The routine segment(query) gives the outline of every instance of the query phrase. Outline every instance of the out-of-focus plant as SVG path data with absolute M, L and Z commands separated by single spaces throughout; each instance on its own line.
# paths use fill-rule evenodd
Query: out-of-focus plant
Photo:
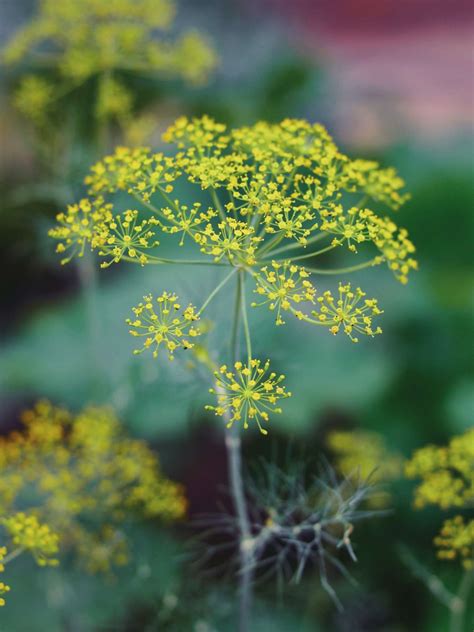
M 10 535 L 15 548 L 5 559 L 13 558 L 18 551 L 29 550 L 40 565 L 50 564 L 59 549 L 76 554 L 82 565 L 90 572 L 109 572 L 113 566 L 126 564 L 129 558 L 126 525 L 135 519 L 161 518 L 168 522 L 183 517 L 187 505 L 181 487 L 161 475 L 157 458 L 144 441 L 128 438 L 112 410 L 105 408 L 88 408 L 76 415 L 43 401 L 22 415 L 23 429 L 0 439 L 0 466 L 3 474 L 0 480 L 0 524 Z M 47 525 L 40 524 L 37 520 L 46 521 Z
M 389 449 L 383 437 L 380 433 L 358 430 L 353 431 L 331 431 L 327 438 L 327 445 L 335 457 L 335 468 L 347 477 L 358 473 L 364 479 L 370 478 L 374 483 L 381 484 L 388 483 L 399 478 L 402 474 L 403 464 L 403 458 Z M 381 489 L 376 491 L 367 499 L 372 507 L 385 507 L 389 505 L 391 496 L 389 490 Z
M 462 632 L 467 602 L 474 577 L 474 519 L 468 515 L 474 508 L 474 428 L 459 436 L 453 437 L 447 446 L 428 445 L 417 450 L 406 464 L 405 473 L 407 477 L 421 479 L 414 492 L 414 505 L 417 510 L 429 505 L 435 505 L 441 509 L 454 511 L 455 515 L 445 520 L 438 534 L 433 540 L 439 559 L 457 561 L 463 570 L 463 575 L 457 594 L 452 594 L 443 584 L 440 579 L 425 569 L 408 555 L 407 561 L 435 595 L 448 607 L 451 613 L 450 632 Z
M 116 121 L 126 134 L 129 129 L 136 138 L 138 123 L 132 119 L 137 115 L 137 102 L 132 89 L 127 83 L 127 76 L 156 76 L 181 79 L 193 83 L 203 83 L 216 65 L 216 55 L 204 38 L 196 31 L 185 32 L 176 39 L 169 35 L 177 9 L 173 0 L 66 0 L 62 2 L 51 0 L 40 0 L 38 11 L 29 24 L 17 32 L 4 51 L 4 62 L 10 65 L 22 64 L 31 70 L 22 76 L 14 97 L 15 106 L 41 130 L 47 133 L 56 123 L 64 99 L 91 78 L 97 78 L 96 90 L 93 99 L 95 115 L 100 127 L 108 121 Z
M 344 276 L 352 272 L 385 263 L 399 281 L 406 284 L 410 271 L 415 269 L 414 248 L 405 229 L 399 229 L 392 218 L 371 209 L 382 206 L 397 210 L 407 198 L 403 182 L 393 169 L 384 169 L 374 162 L 353 160 L 341 153 L 323 126 L 289 118 L 278 124 L 259 123 L 233 131 L 207 117 L 190 120 L 182 116 L 164 135 L 164 140 L 176 146 L 171 156 L 144 148 L 120 148 L 93 166 L 86 180 L 90 195 L 57 216 L 58 225 L 50 231 L 64 264 L 90 247 L 103 259 L 102 268 L 123 261 L 143 266 L 174 264 L 219 267 L 226 274 L 200 306 L 183 305 L 173 292 L 165 291 L 155 299 L 150 293 L 133 310 L 133 316 L 127 320 L 132 335 L 142 342 L 136 353 L 150 351 L 156 358 L 163 349 L 172 360 L 179 351 L 192 348 L 200 332 L 198 321 L 216 296 L 232 278 L 236 280 L 234 308 L 224 315 L 230 323 L 230 351 L 225 358 L 217 357 L 213 349 L 205 353 L 205 363 L 213 372 L 215 402 L 206 407 L 224 420 L 229 461 L 229 475 L 239 525 L 241 548 L 241 630 L 248 629 L 248 614 L 251 590 L 252 566 L 247 546 L 251 533 L 241 473 L 241 442 L 239 428 L 254 425 L 265 435 L 271 414 L 281 413 L 280 401 L 291 395 L 283 385 L 284 377 L 271 370 L 269 360 L 262 361 L 254 357 L 248 314 L 247 280 L 254 282 L 255 307 L 267 306 L 279 326 L 287 316 L 324 329 L 334 335 L 343 332 L 355 343 L 362 336 L 375 337 L 382 329 L 372 321 L 382 313 L 375 299 L 367 298 L 365 292 L 346 281 L 340 282 L 335 294 L 328 290 L 319 295 L 312 278 L 329 275 Z M 343 247 L 354 257 L 366 246 L 374 251 L 368 259 L 345 268 L 313 267 L 312 259 Z M 163 258 L 156 252 L 161 239 L 174 239 L 181 246 L 186 238 L 205 255 L 193 260 Z M 130 207 L 122 213 L 116 211 L 109 195 L 124 191 L 130 195 Z M 182 200 L 175 192 L 182 183 L 196 194 Z M 245 351 L 241 351 L 239 333 L 242 328 Z M 307 268 L 300 267 L 300 260 L 311 260 Z M 203 191 L 209 196 L 206 203 L 201 202 Z
M 240 544 L 248 553 L 248 565 L 260 581 L 275 574 L 280 584 L 286 579 L 298 584 L 306 567 L 316 565 L 324 588 L 340 609 L 341 604 L 335 591 L 328 579 L 327 566 L 332 566 L 346 577 L 350 578 L 344 564 L 337 556 L 338 549 L 344 549 L 353 562 L 357 559 L 352 546 L 351 538 L 356 522 L 374 516 L 377 512 L 360 508 L 375 491 L 374 485 L 355 472 L 346 477 L 338 477 L 330 466 L 325 466 L 320 475 L 310 474 L 308 466 L 300 462 L 293 463 L 284 469 L 273 463 L 263 461 L 260 467 L 246 481 L 249 500 L 250 535 Z M 205 555 L 200 555 L 199 564 L 212 566 L 214 559 L 219 557 L 225 549 L 235 549 L 235 543 L 239 542 L 240 530 L 238 519 L 232 514 L 222 514 L 203 516 L 196 520 L 196 526 L 204 529 L 198 538 L 205 543 Z M 218 539 L 218 544 L 212 544 L 213 537 Z

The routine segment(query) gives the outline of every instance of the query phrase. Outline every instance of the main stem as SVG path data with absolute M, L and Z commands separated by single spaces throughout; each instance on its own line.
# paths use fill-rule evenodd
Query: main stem
M 225 442 L 228 460 L 228 473 L 232 498 L 239 528 L 239 621 L 238 628 L 239 632 L 248 632 L 250 628 L 250 613 L 252 597 L 252 571 L 251 566 L 252 556 L 250 523 L 246 504 L 242 474 L 241 440 L 238 427 L 235 423 L 226 432 Z M 232 364 L 237 358 L 238 336 L 242 299 L 244 271 L 239 271 L 236 290 L 234 316 L 232 329 L 231 352 Z
M 449 628 L 450 632 L 463 632 L 464 626 L 464 621 L 467 607 L 467 603 L 474 578 L 474 569 L 469 569 L 465 571 L 457 594 L 454 602 L 451 608 L 450 626 Z

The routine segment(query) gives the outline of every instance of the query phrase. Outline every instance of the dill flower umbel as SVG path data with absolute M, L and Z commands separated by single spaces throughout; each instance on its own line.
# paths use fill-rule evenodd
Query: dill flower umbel
M 104 265 L 121 262 L 144 265 L 172 265 L 215 266 L 227 273 L 199 308 L 178 313 L 174 294 L 162 295 L 157 302 L 164 308 L 164 301 L 171 301 L 164 313 L 157 312 L 151 295 L 133 309 L 136 317 L 127 321 L 132 336 L 145 338 L 141 351 L 151 348 L 156 358 L 160 346 L 166 348 L 172 360 L 176 348 L 193 346 L 191 339 L 199 333 L 192 323 L 207 310 L 215 295 L 234 277 L 237 281 L 237 321 L 242 316 L 247 352 L 246 360 L 237 348 L 232 351 L 229 366 L 239 359 L 246 370 L 258 372 L 250 351 L 252 333 L 246 309 L 246 280 L 250 280 L 258 297 L 251 305 L 268 307 L 275 315 L 276 324 L 283 325 L 285 313 L 307 324 L 325 327 L 333 335 L 343 331 L 354 343 L 362 336 L 374 337 L 383 331 L 373 320 L 383 313 L 375 298 L 367 298 L 365 292 L 349 283 L 339 283 L 336 296 L 330 289 L 318 294 L 318 275 L 344 275 L 385 263 L 401 283 L 406 283 L 410 272 L 416 269 L 414 248 L 405 229 L 398 227 L 391 217 L 374 209 L 383 205 L 390 211 L 398 209 L 408 197 L 398 174 L 371 161 L 353 160 L 341 152 L 323 125 L 288 118 L 276 124 L 262 122 L 232 130 L 208 116 L 191 119 L 181 117 L 163 134 L 163 140 L 172 145 L 170 152 L 158 152 L 146 147 L 133 148 L 121 147 L 92 166 L 85 180 L 93 213 L 82 219 L 75 206 L 57 218 L 59 223 L 49 234 L 60 241 L 58 251 L 80 256 L 86 243 L 106 259 Z M 348 257 L 359 257 L 364 249 L 373 253 L 363 261 L 343 268 L 313 267 L 313 260 L 337 249 L 344 249 Z M 268 411 L 234 395 L 236 407 L 223 406 L 234 421 L 242 418 L 244 429 L 250 419 L 267 421 Z M 161 258 L 159 249 L 174 239 L 177 246 L 186 240 L 197 252 L 197 259 Z M 239 375 L 214 390 L 221 402 L 210 410 L 221 410 L 228 388 L 247 383 L 248 377 L 238 369 Z M 134 204 L 121 216 L 107 200 L 117 192 L 129 195 Z M 233 370 L 217 371 L 220 380 Z M 211 358 L 208 364 L 223 365 L 222 360 Z M 306 258 L 310 264 L 300 267 L 299 261 Z
M 422 478 L 414 493 L 414 504 L 416 508 L 422 508 L 429 504 L 437 505 L 442 509 L 472 510 L 474 503 L 474 428 L 459 436 L 453 437 L 447 446 L 428 445 L 416 451 L 405 467 L 405 473 L 408 478 Z M 459 560 L 468 571 L 474 569 L 474 519 L 467 520 L 461 515 L 457 515 L 445 521 L 438 535 L 434 539 L 434 543 L 438 550 L 438 558 L 448 560 Z
M 227 417 L 227 427 L 231 427 L 236 421 L 243 421 L 243 427 L 248 429 L 249 421 L 255 421 L 262 434 L 268 434 L 267 430 L 262 427 L 262 422 L 269 422 L 269 413 L 279 413 L 283 411 L 276 405 L 279 400 L 292 396 L 281 384 L 285 377 L 284 375 L 277 376 L 274 372 L 267 372 L 271 363 L 267 360 L 262 368 L 260 360 L 252 359 L 248 366 L 239 361 L 234 364 L 235 371 L 229 370 L 225 364 L 215 372 L 216 386 L 209 391 L 217 396 L 217 406 L 206 405 L 207 410 L 214 411 L 216 415 Z
M 138 354 L 148 349 L 153 349 L 153 356 L 157 358 L 160 344 L 167 348 L 169 360 L 173 359 L 176 348 L 190 349 L 195 345 L 189 340 L 199 335 L 201 331 L 193 325 L 199 318 L 193 306 L 189 305 L 183 311 L 175 294 L 164 292 L 154 301 L 152 295 L 146 295 L 143 302 L 133 309 L 136 319 L 127 319 L 127 324 L 131 327 L 130 334 L 136 337 L 145 337 L 143 348 L 135 350 L 134 353 Z M 156 302 L 156 312 L 154 304 Z
M 378 326 L 374 329 L 372 325 L 372 318 L 383 313 L 379 308 L 376 299 L 365 299 L 366 294 L 359 288 L 353 291 L 350 283 L 339 285 L 339 297 L 336 301 L 330 290 L 324 292 L 317 300 L 319 309 L 311 312 L 313 318 L 307 317 L 299 311 L 294 311 L 297 317 L 311 323 L 328 326 L 331 333 L 335 336 L 341 330 L 348 335 L 353 342 L 358 342 L 358 338 L 353 334 L 357 333 L 372 336 L 382 333 L 382 329 Z
M 284 324 L 281 314 L 282 310 L 288 311 L 293 304 L 299 304 L 303 302 L 307 302 L 314 303 L 314 298 L 316 291 L 312 284 L 308 279 L 310 275 L 304 268 L 287 261 L 280 263 L 272 261 L 271 268 L 264 266 L 256 277 L 256 293 L 265 298 L 262 302 L 255 302 L 251 305 L 255 307 L 268 304 L 269 310 L 276 311 L 276 324 L 280 325 Z
M 422 508 L 429 504 L 434 504 L 443 509 L 468 506 L 473 503 L 474 495 L 474 428 L 459 436 L 453 437 L 447 446 L 440 446 L 428 445 L 417 450 L 405 466 L 405 473 L 408 478 L 422 478 L 415 491 L 415 508 Z
M 14 546 L 29 550 L 40 565 L 55 563 L 59 542 L 62 549 L 74 551 L 86 568 L 107 571 L 113 566 L 126 563 L 128 558 L 125 522 L 134 517 L 176 519 L 184 514 L 186 504 L 181 487 L 168 480 L 161 474 L 157 458 L 144 442 L 132 439 L 126 435 L 112 411 L 107 408 L 89 408 L 76 415 L 43 401 L 23 414 L 23 430 L 0 438 L 0 466 L 2 470 L 0 481 L 0 504 L 1 524 L 10 535 Z
M 22 512 L 20 512 L 2 519 L 1 523 L 9 534 L 13 544 L 20 549 L 24 549 L 30 552 L 39 566 L 54 566 L 58 564 L 58 559 L 55 557 L 59 550 L 59 538 L 58 534 L 53 532 L 47 524 L 41 524 L 35 515 L 28 515 Z
M 174 0 L 125 0 L 110 2 L 106 0 L 69 0 L 63 3 L 52 0 L 40 0 L 38 13 L 25 27 L 17 32 L 3 51 L 4 63 L 15 65 L 25 61 L 41 61 L 41 67 L 47 69 L 52 89 L 47 88 L 42 75 L 35 75 L 35 84 L 30 77 L 23 78 L 15 98 L 18 108 L 35 123 L 44 123 L 46 113 L 52 115 L 60 99 L 72 92 L 91 78 L 97 77 L 97 92 L 95 98 L 95 114 L 99 120 L 112 119 L 124 127 L 128 125 L 136 108 L 130 87 L 126 85 L 125 77 L 131 73 L 176 77 L 193 84 L 203 83 L 216 66 L 216 55 L 204 37 L 194 30 L 182 33 L 174 40 L 170 35 L 176 11 Z M 33 102 L 39 104 L 41 116 L 32 106 Z M 46 46 L 49 54 L 43 54 Z
M 333 431 L 328 434 L 327 444 L 335 458 L 335 466 L 338 472 L 345 476 L 352 476 L 357 473 L 365 480 L 370 479 L 374 484 L 385 483 L 398 479 L 402 472 L 403 461 L 401 456 L 390 450 L 381 434 L 374 432 L 359 430 L 353 431 Z M 371 507 L 384 507 L 389 503 L 390 495 L 388 491 L 375 489 L 369 499 Z

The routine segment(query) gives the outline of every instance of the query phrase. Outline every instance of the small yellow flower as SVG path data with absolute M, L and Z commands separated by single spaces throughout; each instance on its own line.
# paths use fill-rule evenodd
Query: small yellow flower
M 281 407 L 275 406 L 279 400 L 290 397 L 291 393 L 287 392 L 281 382 L 285 379 L 284 375 L 277 376 L 274 372 L 267 373 L 271 362 L 267 360 L 262 368 L 260 360 L 252 359 L 249 365 L 245 365 L 241 362 L 235 362 L 234 367 L 235 371 L 230 370 L 226 365 L 221 366 L 219 370 L 215 372 L 216 387 L 209 390 L 217 397 L 217 406 L 208 405 L 205 409 L 214 411 L 216 415 L 225 417 L 227 421 L 227 427 L 231 427 L 235 422 L 243 421 L 243 427 L 247 429 L 251 420 L 256 422 L 262 434 L 268 434 L 267 430 L 262 427 L 262 422 L 269 422 L 269 413 L 282 413 Z
M 136 337 L 145 337 L 143 348 L 134 351 L 138 354 L 149 349 L 153 349 L 153 356 L 157 357 L 161 344 L 167 349 L 170 361 L 174 359 L 174 353 L 178 348 L 189 349 L 195 345 L 189 340 L 199 335 L 200 331 L 194 326 L 199 317 L 193 306 L 189 305 L 183 310 L 178 302 L 178 298 L 175 294 L 164 292 L 154 301 L 152 295 L 145 296 L 142 303 L 133 309 L 135 319 L 127 319 L 127 324 L 131 327 L 130 334 Z

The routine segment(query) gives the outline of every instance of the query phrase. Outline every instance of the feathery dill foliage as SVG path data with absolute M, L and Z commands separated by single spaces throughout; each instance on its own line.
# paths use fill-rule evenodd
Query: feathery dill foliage
M 274 575 L 279 581 L 290 580 L 296 584 L 300 581 L 306 568 L 313 565 L 317 568 L 324 588 L 339 607 L 340 603 L 335 591 L 328 581 L 328 565 L 333 567 L 348 578 L 348 572 L 337 550 L 343 549 L 351 561 L 357 561 L 351 541 L 356 522 L 377 515 L 377 511 L 361 509 L 374 491 L 373 484 L 354 473 L 345 477 L 338 477 L 330 467 L 325 465 L 320 475 L 310 475 L 306 464 L 294 463 L 283 469 L 276 464 L 262 461 L 260 465 L 246 481 L 249 503 L 250 532 L 247 538 L 239 543 L 239 526 L 234 514 L 204 515 L 195 522 L 198 527 L 207 527 L 200 535 L 198 543 L 204 543 L 207 552 L 199 559 L 202 566 L 217 564 L 222 551 L 227 549 L 244 548 L 247 555 L 247 563 L 258 580 L 262 581 Z
M 29 551 L 40 566 L 56 564 L 59 548 L 73 551 L 89 572 L 109 572 L 113 566 L 126 564 L 129 558 L 125 524 L 134 519 L 160 517 L 165 520 L 180 519 L 184 514 L 187 505 L 181 487 L 162 476 L 156 456 L 143 441 L 129 439 L 111 410 L 107 408 L 88 408 L 76 415 L 43 401 L 22 415 L 23 429 L 0 438 L 0 525 L 10 539 L 8 557 L 4 548 L 0 549 L 3 560 L 2 565 L 22 551 Z M 48 524 L 41 524 L 40 519 L 46 520 Z
M 418 266 L 413 258 L 414 249 L 405 229 L 399 229 L 391 217 L 368 208 L 369 203 L 396 211 L 409 197 L 403 192 L 404 182 L 392 168 L 384 169 L 375 162 L 351 159 L 340 152 L 323 126 L 289 118 L 278 124 L 260 123 L 232 130 L 206 116 L 195 119 L 180 118 L 165 132 L 163 139 L 175 147 L 170 155 L 147 148 L 120 147 L 92 167 L 85 181 L 90 195 L 58 215 L 58 225 L 50 231 L 65 262 L 82 255 L 87 244 L 98 253 L 104 267 L 123 261 L 143 265 L 181 264 L 220 266 L 230 271 L 199 309 L 190 306 L 179 316 L 178 297 L 167 292 L 156 300 L 161 311 L 156 312 L 154 298 L 149 294 L 134 310 L 135 318 L 127 320 L 133 336 L 143 336 L 143 347 L 157 355 L 160 345 L 167 347 L 171 359 L 179 348 L 191 347 L 190 336 L 199 336 L 199 330 L 191 324 L 200 317 L 215 295 L 236 272 L 240 281 L 253 280 L 258 298 L 251 306 L 267 306 L 276 316 L 276 325 L 283 325 L 286 315 L 325 329 L 335 335 L 342 331 L 355 343 L 361 335 L 374 337 L 383 330 L 372 321 L 383 313 L 375 300 L 345 281 L 339 283 L 336 296 L 329 290 L 319 295 L 314 279 L 319 275 L 345 274 L 384 263 L 401 283 L 407 283 L 409 273 Z M 245 428 L 252 419 L 262 432 L 271 412 L 281 412 L 277 401 L 289 395 L 273 372 L 264 377 L 269 368 L 268 361 L 263 367 L 253 359 L 245 300 L 241 302 L 248 357 L 233 359 L 235 372 L 224 365 L 215 367 L 217 406 L 208 407 L 226 419 L 227 424 L 242 420 Z M 342 269 L 301 267 L 298 262 L 341 248 L 356 258 L 365 246 L 373 251 L 371 258 Z M 160 258 L 159 241 L 175 238 L 180 246 L 188 238 L 202 254 L 194 260 Z M 115 211 L 110 195 L 123 191 L 130 195 L 130 208 L 121 213 Z M 196 198 L 182 200 L 179 192 L 182 184 L 196 188 Z M 208 203 L 200 202 L 204 190 L 208 195 Z
M 447 446 L 428 445 L 417 450 L 405 467 L 406 477 L 422 479 L 415 489 L 414 504 L 418 510 L 428 505 L 436 505 L 444 510 L 461 510 L 468 511 L 474 509 L 474 428 L 459 436 L 453 437 Z M 445 520 L 438 535 L 434 539 L 434 543 L 438 550 L 438 558 L 448 560 L 459 560 L 467 570 L 474 570 L 474 519 L 460 514 L 452 518 Z
M 38 13 L 24 28 L 17 32 L 3 52 L 3 60 L 8 65 L 38 63 L 47 72 L 23 75 L 14 97 L 15 106 L 32 122 L 42 126 L 57 110 L 59 101 L 92 77 L 98 77 L 98 86 L 95 98 L 95 114 L 99 120 L 115 120 L 126 127 L 137 128 L 132 117 L 135 110 L 134 95 L 121 76 L 127 73 L 179 78 L 192 83 L 204 82 L 217 63 L 215 53 L 203 37 L 194 30 L 182 33 L 177 39 L 170 36 L 176 11 L 175 0 L 60 0 L 40 0 Z

